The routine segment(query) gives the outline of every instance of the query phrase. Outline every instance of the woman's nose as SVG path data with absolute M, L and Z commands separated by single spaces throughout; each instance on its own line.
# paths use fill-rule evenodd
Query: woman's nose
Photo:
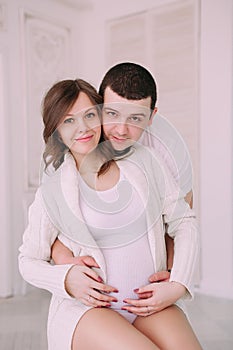
M 80 133 L 82 133 L 88 130 L 89 129 L 88 124 L 83 118 L 79 118 L 77 122 L 77 126 L 76 130 Z

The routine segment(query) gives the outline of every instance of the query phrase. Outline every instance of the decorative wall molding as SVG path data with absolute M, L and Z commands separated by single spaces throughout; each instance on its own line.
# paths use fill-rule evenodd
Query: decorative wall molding
M 42 134 L 41 101 L 46 91 L 55 81 L 66 78 L 69 74 L 71 51 L 70 39 L 71 35 L 71 29 L 62 25 L 51 22 L 32 13 L 24 12 L 22 16 L 23 56 L 25 88 L 25 119 L 27 140 L 26 147 L 26 164 L 25 175 L 26 189 L 33 190 L 38 186 L 40 179 L 40 165 L 43 147 Z
M 7 97 L 7 70 L 8 52 L 4 48 L 0 47 L 0 121 L 1 126 L 0 131 L 0 151 L 1 167 L 2 171 L 0 173 L 0 191 L 1 195 L 0 200 L 0 208 L 1 234 L 0 257 L 0 277 L 1 281 L 0 286 L 0 297 L 8 297 L 12 295 L 12 274 L 11 265 L 12 259 L 11 255 L 12 249 L 12 242 L 10 234 L 10 185 L 9 181 L 10 177 L 9 162 L 9 153 L 8 149 L 9 143 L 9 132 L 8 128 L 9 124 L 9 119 L 6 118 L 8 108 Z
M 83 11 L 90 10 L 93 8 L 93 4 L 91 0 L 51 0 L 57 3 L 59 3 L 68 7 L 73 8 L 77 10 Z
M 6 30 L 6 5 L 2 4 L 0 4 L 0 32 L 4 30 Z

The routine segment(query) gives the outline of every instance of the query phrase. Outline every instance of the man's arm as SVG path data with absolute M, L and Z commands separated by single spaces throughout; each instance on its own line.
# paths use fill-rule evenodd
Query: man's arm
M 174 240 L 166 233 L 165 235 L 165 239 L 167 255 L 167 270 L 169 271 L 171 270 L 173 265 L 174 251 Z M 151 282 L 155 282 L 167 280 L 169 279 L 169 274 L 164 273 L 160 271 L 152 275 L 149 280 Z M 191 209 L 193 208 L 193 192 L 192 190 L 188 192 L 185 197 L 185 201 L 188 203 Z
M 99 268 L 99 266 L 94 259 L 90 256 L 80 256 L 74 257 L 74 256 L 71 250 L 67 247 L 58 239 L 56 239 L 52 247 L 51 252 L 51 256 L 53 260 L 56 265 L 71 264 L 82 266 L 92 267 L 96 267 Z
M 185 200 L 189 205 L 192 210 L 193 206 L 193 191 L 191 190 L 186 194 L 185 199 Z

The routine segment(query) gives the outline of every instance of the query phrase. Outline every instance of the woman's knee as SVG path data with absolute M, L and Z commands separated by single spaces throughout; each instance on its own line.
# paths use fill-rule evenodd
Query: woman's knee
M 146 317 L 137 317 L 134 323 L 135 327 L 144 334 L 156 344 L 160 348 L 168 350 L 172 350 L 184 348 L 188 350 L 201 350 L 201 347 L 197 339 L 187 318 L 181 309 L 177 306 L 173 305 L 159 312 Z

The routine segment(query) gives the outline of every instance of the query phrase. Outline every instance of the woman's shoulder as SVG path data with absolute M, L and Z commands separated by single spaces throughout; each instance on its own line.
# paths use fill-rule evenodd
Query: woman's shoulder
M 77 171 L 75 164 L 75 162 L 73 157 L 71 154 L 67 153 L 62 164 L 55 170 L 53 167 L 53 169 L 49 169 L 49 171 L 44 172 L 42 177 L 41 186 L 46 187 L 51 184 L 55 183 L 60 180 L 63 175 L 67 176 L 67 174 L 76 173 Z

